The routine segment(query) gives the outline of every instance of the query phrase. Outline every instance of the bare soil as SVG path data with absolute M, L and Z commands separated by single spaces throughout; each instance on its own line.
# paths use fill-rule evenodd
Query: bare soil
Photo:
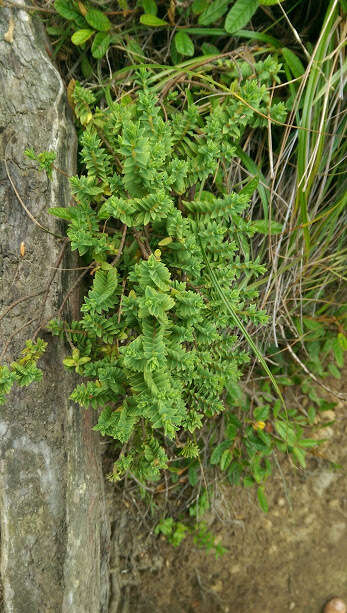
M 347 602 L 347 451 L 345 443 L 347 431 L 347 405 L 330 397 L 337 402 L 333 415 L 330 411 L 328 418 L 335 418 L 334 424 L 324 430 L 324 436 L 329 439 L 316 453 L 309 456 L 306 471 L 297 469 L 285 457 L 267 487 L 270 510 L 266 515 L 260 510 L 253 490 L 222 485 L 218 487 L 214 507 L 208 518 L 209 528 L 229 551 L 216 561 L 214 554 L 198 550 L 188 538 L 177 550 L 162 538 L 154 537 L 149 524 L 147 534 L 136 521 L 136 500 L 133 508 L 124 508 L 121 514 L 114 518 L 116 530 L 112 545 L 112 569 L 113 595 L 110 606 L 110 613 L 282 613 L 320 613 L 326 601 L 337 594 Z M 344 379 L 328 381 L 331 388 L 347 393 L 347 370 Z M 114 492 L 110 491 L 110 504 L 114 499 Z M 332 462 L 341 466 L 333 469 Z

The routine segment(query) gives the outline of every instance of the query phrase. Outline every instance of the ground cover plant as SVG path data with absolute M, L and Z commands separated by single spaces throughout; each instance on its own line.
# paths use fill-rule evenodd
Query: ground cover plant
M 166 448 L 171 438 L 175 450 L 174 457 L 195 458 L 200 453 L 195 431 L 201 428 L 204 419 L 223 412 L 229 386 L 238 379 L 240 365 L 249 360 L 244 351 L 236 349 L 238 341 L 230 324 L 230 306 L 241 322 L 264 323 L 267 317 L 250 302 L 258 293 L 247 289 L 247 280 L 265 271 L 258 261 L 249 261 L 247 239 L 255 233 L 251 223 L 241 216 L 258 181 L 249 181 L 237 191 L 231 191 L 223 170 L 234 156 L 245 127 L 263 123 L 269 100 L 263 80 L 276 76 L 279 67 L 270 57 L 254 66 L 258 80 L 244 81 L 239 88 L 240 100 L 228 96 L 222 105 L 217 97 L 206 110 L 192 103 L 182 112 L 171 94 L 163 112 L 156 95 L 148 87 L 148 74 L 143 70 L 138 73 L 140 89 L 134 102 L 127 97 L 103 110 L 97 109 L 92 114 L 93 95 L 76 84 L 72 95 L 77 115 L 86 128 L 81 138 L 81 157 L 88 174 L 70 179 L 76 206 L 65 209 L 55 208 L 50 212 L 68 221 L 68 235 L 72 246 L 93 265 L 94 281 L 82 307 L 83 319 L 70 325 L 70 342 L 74 348 L 65 365 L 93 380 L 78 386 L 71 396 L 83 407 L 104 407 L 96 428 L 124 444 L 114 468 L 113 478 L 118 479 L 129 471 L 140 483 L 159 479 L 161 468 L 167 468 L 169 459 Z M 271 108 L 274 119 L 284 119 L 285 109 L 281 102 Z M 49 325 L 54 334 L 64 333 L 63 322 L 55 321 Z M 243 277 L 241 289 L 234 282 Z
M 48 31 L 55 38 L 54 53 L 69 64 L 68 96 L 75 115 L 80 144 L 79 174 L 71 179 L 73 207 L 51 209 L 51 213 L 66 221 L 71 248 L 79 253 L 90 279 L 81 309 L 81 321 L 54 320 L 47 325 L 52 333 L 65 339 L 72 350 L 64 364 L 84 378 L 71 395 L 82 407 L 99 411 L 98 431 L 114 440 L 111 454 L 115 461 L 110 479 L 134 479 L 150 507 L 165 515 L 157 529 L 177 545 L 190 531 L 180 516 L 189 509 L 195 541 L 213 549 L 213 541 L 199 521 L 212 498 L 214 467 L 218 467 L 231 484 L 256 485 L 260 506 L 267 511 L 264 485 L 277 461 L 277 453 L 287 453 L 295 463 L 305 467 L 305 453 L 319 444 L 307 429 L 314 426 L 317 413 L 331 407 L 319 398 L 311 382 L 328 374 L 338 377 L 343 364 L 345 308 L 340 304 L 345 250 L 343 228 L 346 206 L 341 163 L 344 156 L 341 88 L 343 80 L 343 3 L 333 1 L 321 10 L 320 32 L 305 42 L 288 23 L 299 3 L 289 3 L 288 13 L 274 3 L 246 1 L 157 5 L 152 2 L 117 7 L 57 0 Z M 1 391 L 6 394 L 15 382 L 25 386 L 43 376 L 36 364 L 45 347 L 41 339 L 31 339 L 18 362 L 1 368 Z M 313 403 L 307 408 L 283 405 L 283 389 L 298 384 Z M 269 32 L 252 29 L 262 11 L 270 23 L 288 27 L 286 45 Z M 54 170 L 54 153 L 29 150 L 26 154 L 50 174 Z M 230 49 L 231 35 L 237 40 L 256 41 Z M 253 354 L 266 371 L 253 366 Z M 240 383 L 241 374 L 248 374 L 248 381 Z

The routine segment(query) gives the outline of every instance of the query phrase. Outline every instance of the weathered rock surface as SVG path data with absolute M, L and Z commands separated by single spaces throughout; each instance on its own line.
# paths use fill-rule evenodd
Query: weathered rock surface
M 47 334 L 48 349 L 40 364 L 44 372 L 43 381 L 26 388 L 13 390 L 5 406 L 0 406 L 0 499 L 1 521 L 1 575 L 5 613 L 103 613 L 108 609 L 108 553 L 109 529 L 106 516 L 98 437 L 91 431 L 92 415 L 73 405 L 69 398 L 74 382 L 61 365 L 65 348 Z M 38 222 L 56 234 L 61 234 L 63 228 L 47 212 L 48 206 L 67 206 L 69 198 L 68 182 L 63 175 L 54 173 L 52 183 L 24 157 L 24 148 L 33 147 L 36 151 L 53 150 L 57 152 L 57 165 L 71 175 L 74 171 L 76 138 L 72 124 L 68 118 L 63 84 L 45 49 L 46 42 L 40 27 L 25 11 L 0 8 L 0 316 L 13 302 L 33 294 L 42 293 L 17 304 L 0 322 L 1 351 L 16 331 L 1 362 L 13 361 L 42 321 L 54 316 L 69 281 L 60 269 L 50 283 L 63 243 L 41 229 L 30 219 L 13 190 L 8 174 L 25 205 Z M 72 266 L 65 255 L 60 266 Z M 19 254 L 22 241 L 25 245 L 25 255 Z M 11 21 L 14 25 L 12 41 Z M 45 291 L 49 289 L 45 304 Z

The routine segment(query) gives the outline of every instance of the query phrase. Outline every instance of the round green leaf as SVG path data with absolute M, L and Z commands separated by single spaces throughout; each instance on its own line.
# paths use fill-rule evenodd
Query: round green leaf
M 170 55 L 173 66 L 179 63 L 179 55 L 177 52 L 177 50 L 173 40 L 172 40 L 170 48 Z
M 141 24 L 152 27 L 153 27 L 165 26 L 169 24 L 165 21 L 159 18 L 154 15 L 148 14 L 145 14 L 141 15 L 140 20 Z
M 243 28 L 250 20 L 256 11 L 259 5 L 258 0 L 237 0 L 230 10 L 226 18 L 225 23 L 225 29 L 228 33 L 232 33 Z
M 96 30 L 103 32 L 107 32 L 111 27 L 111 23 L 107 16 L 101 11 L 97 9 L 92 8 L 87 11 L 85 18 L 89 25 Z
M 215 45 L 205 42 L 201 45 L 201 48 L 203 55 L 217 55 L 219 54 L 219 50 L 218 49 Z
M 175 35 L 174 40 L 177 52 L 185 56 L 189 56 L 190 57 L 194 55 L 194 46 L 193 42 L 187 33 L 180 31 Z
M 153 0 L 142 0 L 142 6 L 146 14 L 157 15 L 158 8 L 156 2 Z
M 85 20 L 85 18 L 80 13 L 76 13 L 76 15 L 74 18 L 74 24 L 75 24 L 77 28 L 82 29 L 86 28 L 88 24 L 87 23 Z
M 269 415 L 269 407 L 267 406 L 263 406 L 265 407 L 258 407 L 254 410 L 253 415 L 255 420 L 258 421 L 265 421 L 268 419 Z
M 79 14 L 76 10 L 72 9 L 71 6 L 70 2 L 67 0 L 55 0 L 54 7 L 58 14 L 60 15 L 64 18 L 68 20 L 74 20 Z
M 94 30 L 86 29 L 80 29 L 82 30 L 78 30 L 72 35 L 71 40 L 74 45 L 78 46 L 83 44 L 94 34 Z
M 223 453 L 220 462 L 220 467 L 222 471 L 226 470 L 230 464 L 232 460 L 232 455 L 229 449 L 226 449 Z
M 99 59 L 103 57 L 106 53 L 108 49 L 111 39 L 110 35 L 105 32 L 98 32 L 95 37 L 92 44 L 91 51 L 94 58 Z
M 206 26 L 216 22 L 224 15 L 228 7 L 229 0 L 214 0 L 201 14 L 198 21 L 200 25 Z

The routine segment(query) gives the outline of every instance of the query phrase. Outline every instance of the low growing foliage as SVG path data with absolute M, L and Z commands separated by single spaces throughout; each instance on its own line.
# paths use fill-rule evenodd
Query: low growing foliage
M 118 101 L 112 101 L 110 91 L 105 92 L 107 107 L 97 107 L 98 94 L 76 82 L 69 85 L 69 97 L 79 124 L 80 144 L 80 173 L 70 179 L 74 206 L 51 208 L 50 213 L 67 222 L 67 232 L 72 249 L 77 251 L 93 276 L 84 299 L 79 321 L 52 320 L 48 326 L 52 334 L 67 339 L 72 351 L 63 364 L 83 377 L 70 397 L 82 407 L 100 412 L 95 429 L 115 440 L 117 458 L 110 479 L 118 481 L 128 474 L 140 484 L 143 497 L 166 469 L 173 487 L 183 478 L 196 494 L 190 498 L 189 513 L 193 526 L 168 516 L 156 528 L 176 546 L 190 533 L 197 545 L 222 553 L 200 520 L 210 506 L 211 493 L 207 484 L 202 484 L 202 454 L 205 466 L 218 467 L 232 485 L 257 486 L 259 504 L 265 512 L 269 508 L 263 486 L 271 472 L 275 451 L 290 453 L 295 462 L 304 467 L 306 450 L 316 445 L 318 440 L 304 437 L 306 425 L 314 426 L 317 413 L 328 408 L 308 383 L 303 384 L 295 369 L 286 373 L 281 353 L 271 375 L 275 390 L 294 384 L 304 385 L 313 404 L 306 413 L 293 408 L 287 411 L 266 380 L 257 390 L 257 403 L 237 383 L 250 357 L 244 348 L 256 349 L 250 331 L 266 324 L 267 314 L 257 308 L 256 278 L 266 272 L 259 257 L 252 257 L 251 238 L 256 234 L 273 235 L 282 233 L 282 224 L 268 219 L 249 220 L 249 202 L 258 186 L 258 177 L 231 186 L 228 170 L 234 157 L 246 161 L 253 174 L 261 176 L 251 159 L 240 153 L 244 136 L 252 130 L 268 126 L 268 115 L 276 122 L 285 122 L 286 106 L 271 97 L 268 88 L 279 81 L 280 64 L 271 56 L 252 64 L 218 59 L 223 89 L 199 106 L 188 88 L 184 93 L 185 105 L 174 89 L 160 99 L 150 86 L 153 81 L 145 70 L 138 70 L 135 84 L 136 94 L 124 93 Z M 305 318 L 297 323 L 298 332 L 312 340 L 309 368 L 319 376 L 325 375 L 318 353 L 334 353 L 337 366 L 330 365 L 331 374 L 338 376 L 347 342 L 342 334 L 329 338 L 317 318 Z M 36 345 L 30 340 L 21 360 L 0 369 L 0 393 L 6 394 L 16 380 L 23 386 L 42 377 L 36 364 L 46 345 L 40 339 Z M 27 153 L 50 178 L 55 158 L 54 152 L 35 153 L 31 148 Z M 98 31 L 94 39 L 109 36 L 109 22 L 90 8 L 87 22 Z M 193 55 L 190 40 L 181 30 L 174 40 L 179 53 Z M 239 0 L 231 8 L 233 18 Z M 206 82 L 217 84 L 208 76 Z
M 9 393 L 15 384 L 21 387 L 27 386 L 36 381 L 40 381 L 42 377 L 42 371 L 36 364 L 45 351 L 47 343 L 41 339 L 38 339 L 36 343 L 29 340 L 26 343 L 26 347 L 21 351 L 21 356 L 18 360 L 11 363 L 10 366 L 4 365 L 0 365 L 0 405 L 5 402 L 5 395 Z
M 81 53 L 81 69 L 85 78 L 90 78 L 93 72 L 93 63 L 102 59 L 114 48 L 121 48 L 132 57 L 141 62 L 145 56 L 137 37 L 140 31 L 145 38 L 157 32 L 168 34 L 177 30 L 173 37 L 170 50 L 171 59 L 175 65 L 186 57 L 193 57 L 196 51 L 195 38 L 208 35 L 227 37 L 231 34 L 253 38 L 255 32 L 244 30 L 260 7 L 279 4 L 279 0 L 211 0 L 198 0 L 182 3 L 159 3 L 154 0 L 139 0 L 135 2 L 119 1 L 119 11 L 109 11 L 100 4 L 95 5 L 79 0 L 55 0 L 54 6 L 59 22 L 47 26 L 48 33 L 53 37 L 58 37 L 57 52 L 65 41 L 70 40 Z M 218 52 L 215 46 L 205 42 L 200 50 L 205 54 Z M 129 24 L 125 20 L 128 15 L 133 15 Z M 185 24 L 182 28 L 180 24 L 183 18 Z M 122 21 L 126 23 L 124 29 Z
M 247 354 L 238 348 L 239 340 L 224 302 L 216 291 L 203 256 L 202 247 L 224 296 L 243 323 L 264 324 L 267 316 L 255 306 L 256 291 L 247 288 L 247 281 L 265 270 L 259 262 L 250 260 L 248 242 L 255 230 L 244 214 L 256 183 L 252 182 L 232 191 L 228 189 L 225 172 L 246 127 L 265 123 L 260 114 L 268 114 L 269 96 L 265 85 L 256 80 L 243 80 L 238 91 L 247 105 L 231 96 L 214 100 L 204 113 L 191 101 L 183 111 L 175 107 L 175 95 L 166 106 L 166 116 L 147 83 L 147 73 L 138 72 L 140 89 L 136 99 L 126 96 L 119 102 L 110 102 L 108 109 L 95 108 L 93 95 L 77 84 L 73 94 L 76 115 L 85 128 L 81 136 L 81 157 L 84 173 L 70 179 L 75 206 L 51 209 L 51 213 L 68 221 L 68 234 L 73 248 L 93 266 L 94 280 L 81 308 L 82 320 L 71 324 L 70 342 L 76 348 L 64 363 L 88 379 L 74 390 L 71 398 L 84 407 L 102 409 L 96 429 L 120 442 L 122 447 L 111 478 L 117 480 L 129 472 L 141 482 L 158 480 L 162 469 L 174 458 L 197 458 L 200 449 L 195 435 L 204 422 L 225 410 L 227 392 L 240 375 L 240 367 L 249 360 Z M 272 105 L 271 115 L 282 121 L 286 111 L 281 103 Z M 268 59 L 268 76 L 274 78 L 280 66 Z M 52 333 L 63 333 L 63 325 L 57 321 L 51 323 Z M 257 70 L 263 74 L 264 64 L 260 62 Z
M 227 549 L 217 542 L 216 538 L 208 529 L 204 522 L 198 522 L 192 527 L 189 526 L 179 521 L 175 521 L 172 517 L 168 517 L 168 518 L 161 520 L 157 525 L 154 531 L 156 535 L 162 534 L 170 544 L 177 548 L 188 536 L 191 536 L 195 545 L 206 552 L 212 551 L 217 559 L 225 553 L 227 552 Z

